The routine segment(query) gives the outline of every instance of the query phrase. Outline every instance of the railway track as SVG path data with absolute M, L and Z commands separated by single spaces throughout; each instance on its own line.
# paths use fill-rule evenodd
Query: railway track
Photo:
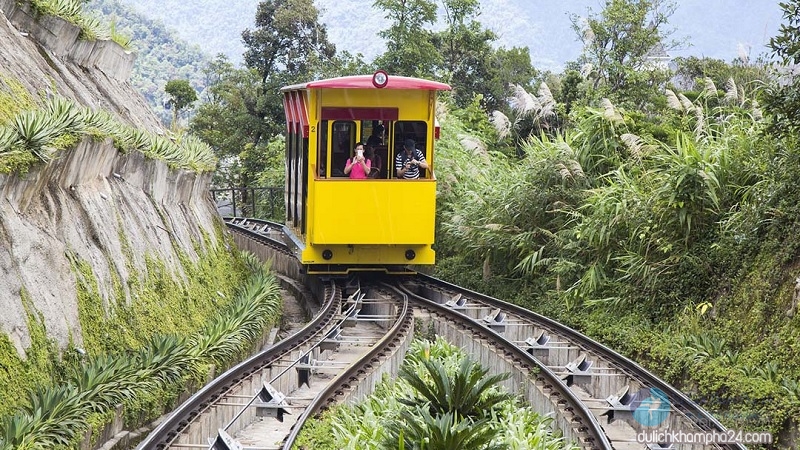
M 380 378 L 383 370 L 389 370 L 402 361 L 406 344 L 411 341 L 412 320 L 406 297 L 384 295 L 383 291 L 363 285 L 356 278 L 347 283 L 329 283 L 325 288 L 326 301 L 318 315 L 301 330 L 227 371 L 189 399 L 160 424 L 137 448 L 142 449 L 238 449 L 245 448 L 266 450 L 282 448 L 297 435 L 293 433 L 294 417 L 307 418 L 330 404 L 347 401 L 350 397 L 368 394 Z
M 405 286 L 413 300 L 427 302 L 431 301 L 471 318 L 531 355 L 556 377 L 560 386 L 569 390 L 593 416 L 593 422 L 600 425 L 611 447 L 617 449 L 745 449 L 743 444 L 735 442 L 726 442 L 732 435 L 721 423 L 681 392 L 632 361 L 584 335 L 562 324 L 518 306 L 471 291 L 419 273 L 413 282 Z M 663 433 L 666 439 L 658 440 L 658 431 L 668 431 L 672 434 Z M 673 436 L 684 442 L 669 442 L 669 436 Z
M 399 278 L 351 278 L 347 283 L 328 281 L 323 288 L 325 303 L 315 318 L 304 329 L 226 372 L 179 408 L 139 445 L 139 449 L 290 449 L 305 420 L 334 403 L 357 400 L 370 393 L 383 372 L 396 373 L 415 326 L 424 326 L 464 349 L 493 372 L 511 372 L 505 388 L 524 397 L 541 413 L 554 415 L 556 426 L 565 437 L 585 449 L 744 449 L 739 443 L 660 441 L 652 430 L 668 429 L 673 434 L 726 437 L 724 426 L 684 395 L 626 358 L 568 327 L 514 305 L 422 275 Z M 273 262 L 279 272 L 303 275 L 283 259 L 293 259 L 283 241 L 281 225 L 253 219 L 227 219 L 238 244 Z

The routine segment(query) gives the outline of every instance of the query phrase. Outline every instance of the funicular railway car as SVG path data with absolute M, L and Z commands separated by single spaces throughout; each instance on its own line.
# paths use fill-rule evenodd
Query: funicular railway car
M 287 124 L 286 157 L 286 230 L 297 257 L 309 273 L 346 273 L 356 270 L 373 270 L 400 271 L 409 264 L 422 265 L 435 263 L 435 255 L 432 246 L 434 241 L 436 188 L 434 142 L 439 133 L 435 118 L 437 92 L 451 89 L 447 84 L 422 79 L 387 75 L 383 70 L 371 75 L 351 76 L 314 81 L 282 88 Z M 419 179 L 398 178 L 394 160 L 410 140 L 424 156 L 425 164 L 418 165 Z M 352 161 L 358 143 L 374 149 L 370 177 L 365 179 L 352 179 L 345 174 L 348 160 Z

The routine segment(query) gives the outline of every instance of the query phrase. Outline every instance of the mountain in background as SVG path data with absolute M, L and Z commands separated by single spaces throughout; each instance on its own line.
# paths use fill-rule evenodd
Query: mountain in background
M 123 4 L 116 0 L 90 0 L 85 7 L 87 11 L 100 18 L 102 23 L 113 23 L 117 32 L 131 39 L 130 49 L 137 53 L 130 81 L 144 97 L 164 124 L 169 124 L 172 114 L 164 106 L 168 98 L 164 88 L 168 81 L 174 79 L 187 79 L 198 92 L 202 92 L 206 85 L 203 70 L 208 62 L 208 56 L 195 44 L 189 44 L 178 36 L 175 31 L 168 29 L 161 21 L 156 20 L 131 6 Z
M 730 61 L 744 54 L 752 59 L 766 52 L 766 45 L 770 37 L 776 35 L 782 18 L 777 0 L 679 0 L 677 8 L 670 20 L 670 26 L 675 29 L 674 39 L 690 38 L 690 48 L 672 52 L 671 56 L 688 56 L 709 57 Z M 589 8 L 596 14 L 602 10 L 604 0 L 481 0 L 482 12 L 479 21 L 499 35 L 498 47 L 529 47 L 534 67 L 559 71 L 565 62 L 576 59 L 582 47 L 571 28 L 570 14 L 586 16 Z M 241 63 L 244 50 L 240 32 L 253 26 L 258 0 L 119 0 L 150 18 L 161 22 L 191 44 L 198 45 L 210 57 L 222 52 L 235 64 Z M 363 54 L 369 61 L 384 51 L 385 45 L 378 33 L 389 25 L 382 11 L 372 8 L 372 0 L 314 0 L 332 42 L 341 50 Z

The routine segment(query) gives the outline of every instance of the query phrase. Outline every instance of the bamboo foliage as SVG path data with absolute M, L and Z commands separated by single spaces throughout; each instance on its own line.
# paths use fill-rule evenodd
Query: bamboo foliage
M 462 171 L 475 176 L 462 177 L 442 210 L 442 233 L 459 243 L 459 250 L 485 265 L 484 273 L 527 277 L 532 280 L 545 280 L 570 305 L 586 302 L 617 302 L 633 291 L 637 298 L 655 298 L 669 287 L 669 280 L 679 271 L 702 263 L 693 256 L 699 243 L 720 231 L 720 223 L 734 223 L 740 228 L 750 223 L 740 219 L 728 222 L 728 218 L 745 217 L 735 211 L 747 211 L 745 202 L 763 182 L 763 148 L 752 144 L 761 127 L 756 102 L 744 98 L 742 89 L 729 82 L 725 91 L 733 103 L 727 103 L 709 78 L 695 102 L 681 92 L 665 91 L 668 107 L 677 114 L 670 117 L 671 135 L 656 140 L 651 134 L 633 132 L 643 128 L 608 100 L 575 112 L 571 118 L 574 128 L 562 135 L 526 139 L 516 151 L 524 156 L 515 160 L 487 151 L 491 162 L 470 171 L 467 161 Z M 516 91 L 518 111 L 532 110 L 537 104 L 521 92 Z
M 525 159 L 517 162 L 499 155 L 492 155 L 492 162 L 485 171 L 462 182 L 463 196 L 469 200 L 460 203 L 450 211 L 444 213 L 447 217 L 442 226 L 465 244 L 467 251 L 479 255 L 491 255 L 493 261 L 503 261 L 510 265 L 507 269 L 529 273 L 554 263 L 554 233 L 568 220 L 567 213 L 577 202 L 582 191 L 587 185 L 587 176 L 580 161 L 586 158 L 576 152 L 569 137 L 558 136 L 552 140 L 546 137 L 528 140 L 523 150 L 526 155 Z

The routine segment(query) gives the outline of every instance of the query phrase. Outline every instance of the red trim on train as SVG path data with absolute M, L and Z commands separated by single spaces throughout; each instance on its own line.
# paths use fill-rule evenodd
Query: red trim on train
M 306 139 L 309 135 L 309 124 L 308 113 L 306 105 L 305 94 L 299 91 L 286 91 L 283 100 L 287 124 L 287 132 L 300 134 Z
M 380 89 L 373 85 L 373 75 L 358 75 L 315 81 L 297 85 L 287 86 L 281 89 L 284 92 L 292 90 L 305 89 Z M 450 86 L 444 83 L 416 78 L 396 76 L 389 75 L 387 84 L 382 89 L 432 90 L 451 90 Z

